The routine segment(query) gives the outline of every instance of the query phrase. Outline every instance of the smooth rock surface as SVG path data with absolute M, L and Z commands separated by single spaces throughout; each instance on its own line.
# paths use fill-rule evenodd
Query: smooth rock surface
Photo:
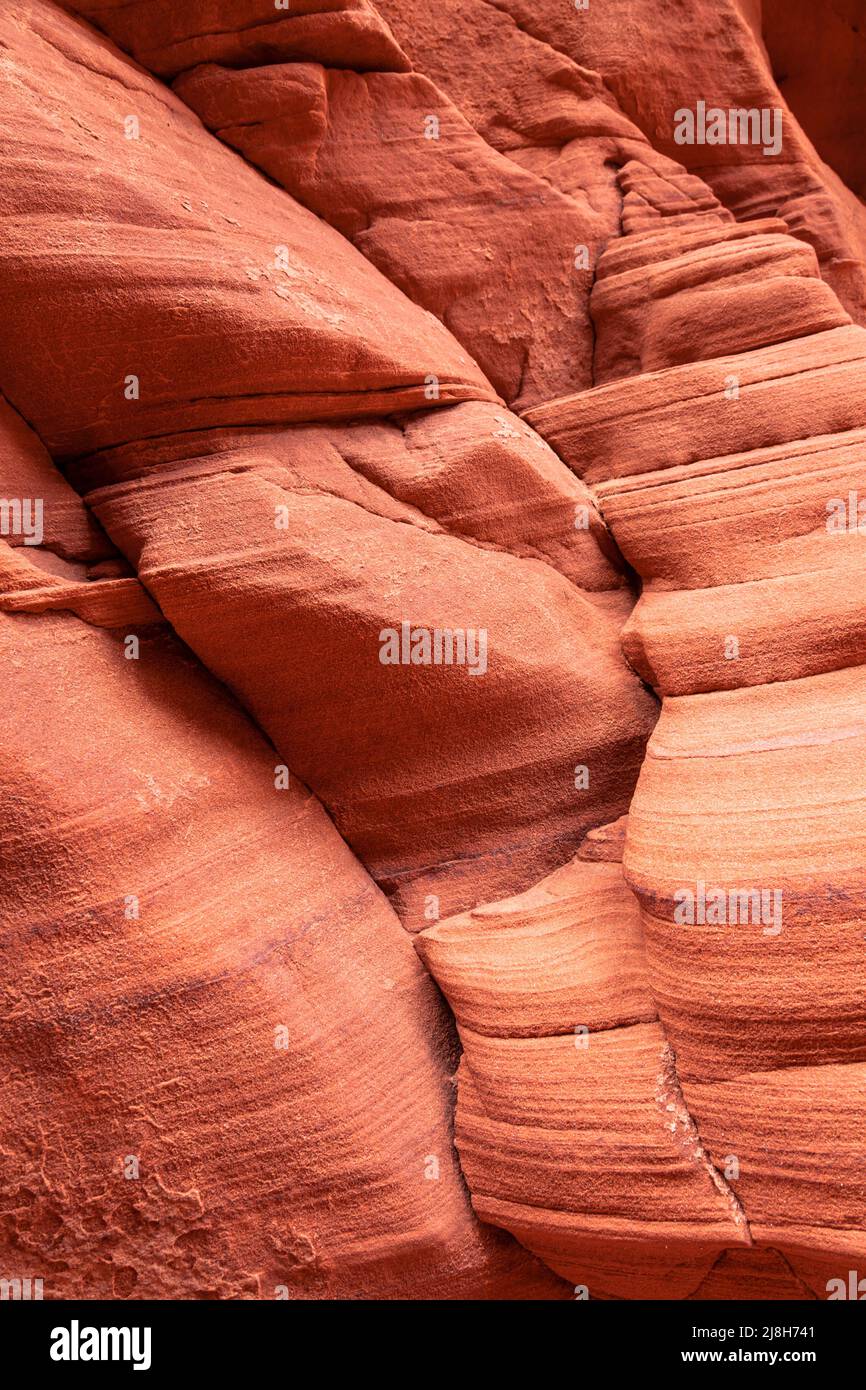
M 5 675 L 0 786 L 0 1277 L 43 1275 L 46 1298 L 823 1300 L 866 1251 L 862 1137 L 866 1120 L 866 721 L 866 212 L 862 200 L 862 38 L 852 0 L 813 12 L 798 0 L 656 5 L 650 0 L 331 0 L 10 0 L 0 17 L 0 211 L 0 657 Z M 777 134 L 717 143 L 675 137 L 682 115 L 703 103 L 780 119 Z
M 274 749 L 170 632 L 137 581 L 89 578 L 61 593 L 66 612 L 34 617 L 0 611 L 0 648 L 6 680 L 2 714 L 3 745 L 16 751 L 0 782 L 3 931 L 0 937 L 0 1130 L 4 1159 L 0 1181 L 0 1265 L 9 1275 L 38 1269 L 46 1298 L 560 1298 L 570 1290 L 513 1243 L 481 1226 L 469 1207 L 450 1137 L 450 1022 L 395 915 L 309 791 L 294 777 L 280 787 Z M 0 485 L 38 471 L 66 551 L 99 547 L 98 529 L 78 526 L 79 501 L 8 405 L 0 418 Z M 138 589 L 145 611 L 117 603 L 118 583 Z M 0 564 L 0 610 L 13 608 L 5 565 Z M 25 546 L 2 549 L 39 574 Z M 135 659 L 127 658 L 130 626 L 140 645 Z
M 866 538 L 858 502 L 864 486 L 864 329 L 844 323 L 817 331 L 804 300 L 785 341 L 732 352 L 736 318 L 723 317 L 712 345 L 726 355 L 704 360 L 703 299 L 710 292 L 729 297 L 733 263 L 745 311 L 763 326 L 776 321 L 782 283 L 814 280 L 791 240 L 761 231 L 732 239 L 724 217 L 714 231 L 703 199 L 671 229 L 651 181 L 640 171 L 624 170 L 656 215 L 613 249 L 598 278 L 599 326 L 612 380 L 594 390 L 529 411 L 529 419 L 591 484 L 612 534 L 643 581 L 642 595 L 622 635 L 627 657 L 664 698 L 628 816 L 623 870 L 642 907 L 648 985 L 674 1057 L 684 1102 L 716 1171 L 728 1174 L 756 1247 L 777 1251 L 804 1289 L 821 1298 L 863 1251 L 866 1193 L 855 1155 L 864 1121 L 866 886 L 860 847 L 866 815 L 863 548 Z M 664 293 L 680 318 L 679 365 L 655 364 L 637 325 L 638 281 L 650 305 Z M 774 279 L 777 314 L 759 313 Z M 781 277 L 767 278 L 767 255 L 781 256 Z

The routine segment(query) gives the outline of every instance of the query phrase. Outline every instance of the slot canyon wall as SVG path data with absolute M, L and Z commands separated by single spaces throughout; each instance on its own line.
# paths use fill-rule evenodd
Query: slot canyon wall
M 853 5 L 837 0 L 818 37 L 804 5 L 728 0 L 713 6 L 633 0 L 362 0 L 10 0 L 0 14 L 0 311 L 0 646 L 3 655 L 0 922 L 0 1279 L 42 1279 L 46 1299 L 820 1300 L 866 1258 L 866 233 L 862 156 L 864 48 Z

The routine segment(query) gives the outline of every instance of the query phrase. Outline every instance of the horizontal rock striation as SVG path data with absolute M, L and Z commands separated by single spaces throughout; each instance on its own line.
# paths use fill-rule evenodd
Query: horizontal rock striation
M 657 708 L 619 655 L 618 634 L 631 602 L 620 562 L 588 494 L 537 436 L 495 401 L 495 394 L 443 325 L 411 304 L 338 236 L 224 150 L 141 74 L 141 140 L 127 141 L 116 113 L 122 62 L 74 19 L 45 33 L 42 7 L 9 19 L 10 41 L 46 48 L 39 112 L 50 112 L 69 46 L 91 45 L 75 71 L 92 131 L 89 140 L 42 114 L 43 158 L 68 166 L 70 144 L 95 176 L 110 157 L 114 201 L 146 223 L 143 196 L 161 205 L 140 236 L 165 248 L 170 281 L 153 283 L 142 242 L 142 273 L 124 276 L 123 332 L 145 321 L 172 404 L 153 402 L 165 392 L 135 348 L 88 362 L 89 376 L 62 394 L 20 389 L 12 372 L 12 396 L 57 453 L 101 444 L 99 461 L 67 463 L 109 533 L 180 636 L 244 702 L 293 771 L 321 796 L 343 834 L 415 929 L 426 911 L 450 911 L 528 883 L 567 857 L 591 825 L 624 812 Z M 221 177 L 236 204 L 255 195 L 257 255 L 296 225 L 322 232 L 283 268 L 250 275 L 227 248 L 220 261 L 247 301 L 240 325 L 229 301 L 217 308 L 213 285 L 192 281 L 182 312 L 190 330 L 165 343 L 160 314 L 177 314 L 170 283 L 191 273 L 185 232 L 159 238 L 162 202 L 177 203 L 177 183 L 204 191 L 201 169 L 208 170 L 209 213 L 194 205 L 193 219 L 212 219 Z M 312 393 L 251 401 L 221 345 L 207 352 L 197 314 L 228 331 L 259 383 L 264 378 L 255 354 L 270 349 L 268 374 L 315 376 L 302 330 L 305 318 L 315 324 L 323 381 L 335 372 L 349 387 L 341 404 Z M 383 632 L 401 631 L 404 621 L 417 630 L 483 634 L 485 670 L 381 663 Z M 111 346 L 116 299 L 109 282 L 93 302 L 78 279 L 83 257 L 60 244 L 53 258 L 70 313 L 87 308 L 90 338 Z M 412 402 L 427 407 L 413 424 L 243 434 L 242 428 L 301 416 L 359 415 Z M 117 215 L 91 198 L 75 226 L 78 246 L 113 238 Z M 402 324 L 413 328 L 419 383 L 429 374 L 436 387 L 409 387 L 394 355 Z M 29 331 L 15 368 L 22 376 L 40 324 L 30 301 Z M 448 413 L 448 402 L 461 392 L 478 395 L 481 412 Z M 385 390 L 365 388 L 371 351 L 385 365 Z M 232 374 L 213 399 L 201 371 Z M 123 369 L 136 364 L 139 395 L 126 399 Z M 465 366 L 465 386 L 448 387 L 448 361 Z M 20 261 L 8 258 L 6 284 L 20 294 Z M 141 180 L 153 170 L 172 180 L 171 193 Z M 383 306 L 395 300 L 387 329 L 364 288 Z M 328 281 L 314 271 L 311 255 L 328 258 Z M 220 233 L 232 248 L 237 228 Z M 94 417 L 91 391 L 104 402 Z
M 837 90 L 824 102 L 802 82 L 802 50 L 769 0 L 763 46 L 756 5 L 729 0 L 714 8 L 618 0 L 581 9 L 557 0 L 193 0 L 12 0 L 1 14 L 0 309 L 0 651 L 9 686 L 2 706 L 0 1000 L 0 1276 L 42 1276 L 46 1297 L 310 1299 L 820 1299 L 863 1258 L 866 1202 L 862 1165 L 866 1047 L 864 815 L 866 231 L 855 143 L 830 112 L 855 111 L 859 48 L 844 0 L 821 32 Z M 710 106 L 731 108 L 731 138 L 707 141 L 703 124 Z
M 1 1267 L 40 1265 L 48 1297 L 563 1298 L 572 1290 L 507 1234 L 480 1222 L 469 1203 L 450 1134 L 454 1041 L 449 1017 L 403 930 L 531 882 L 569 856 L 587 828 L 625 811 L 658 706 L 622 659 L 617 635 L 633 603 L 626 572 L 590 494 L 535 432 L 509 411 L 463 346 L 334 231 L 209 136 L 183 104 L 83 23 L 46 3 L 24 0 L 0 19 L 3 98 L 10 113 L 2 198 L 11 234 L 0 257 L 0 290 L 15 337 L 1 352 L 0 480 L 7 494 L 44 501 L 41 537 L 5 536 L 0 559 L 0 636 L 13 677 L 4 737 L 18 747 L 38 710 L 40 727 L 3 791 L 5 882 L 2 1036 L 4 1177 L 0 1192 Z M 406 623 L 433 632 L 476 634 L 474 665 L 383 664 L 381 632 Z M 281 34 L 249 35 L 239 14 L 196 62 L 301 57 Z M 141 58 L 166 74 L 194 38 L 168 6 Z M 398 50 L 370 8 L 354 6 L 376 72 L 402 68 Z
M 425 930 L 417 940 L 420 953 L 454 1009 L 463 1050 L 459 1071 L 455 1138 L 476 1211 L 486 1220 L 505 1227 L 560 1274 L 594 1298 L 696 1297 L 713 1270 L 731 1251 L 753 1256 L 752 1237 L 738 1197 L 709 1156 L 684 1099 L 671 1048 L 656 1007 L 638 904 L 615 858 L 593 862 L 579 857 L 522 895 L 478 908 Z M 597 837 L 580 854 L 596 855 Z
M 741 221 L 781 217 L 792 234 L 815 247 L 824 277 L 857 322 L 866 323 L 866 209 L 834 171 L 823 162 L 775 82 L 756 17 L 761 11 L 748 0 L 723 0 L 709 11 L 689 4 L 667 5 L 662 24 L 656 0 L 610 0 L 581 8 L 555 0 L 489 0 L 492 4 L 543 45 L 600 74 L 623 110 L 659 152 L 687 166 Z M 693 137 L 680 144 L 676 137 L 678 127 L 688 136 L 688 128 L 677 120 L 677 112 L 690 111 L 696 119 L 699 100 L 711 110 L 766 113 L 771 142 L 740 138 L 737 116 L 734 141 L 726 118 L 726 138 L 718 143 Z M 788 6 L 786 25 L 793 27 Z
M 0 556 L 0 649 L 7 678 L 2 717 L 2 741 L 17 752 L 1 779 L 0 1124 L 4 1157 L 0 1188 L 0 1268 L 40 1272 L 46 1298 L 558 1298 L 570 1293 L 542 1266 L 477 1222 L 469 1207 L 450 1137 L 450 1023 L 396 916 L 311 793 L 296 778 L 282 780 L 275 750 L 170 631 L 136 578 L 99 578 L 102 558 L 76 583 L 42 569 L 53 548 L 3 546 L 33 573 L 29 605 Z M 51 543 L 84 571 L 89 557 L 113 552 L 33 435 L 5 403 L 0 418 L 0 482 L 44 490 Z M 35 616 L 39 577 L 46 583 L 42 606 L 69 609 Z
M 390 895 L 410 928 L 499 892 L 522 886 L 566 857 L 592 823 L 623 811 L 657 708 L 621 658 L 618 635 L 631 598 L 621 587 L 584 592 L 544 559 L 448 531 L 414 506 L 395 499 L 345 462 L 370 445 L 348 430 L 341 435 L 270 433 L 233 447 L 202 440 L 218 453 L 154 463 L 140 450 L 133 466 L 129 454 L 88 463 L 91 478 L 135 466 L 143 475 L 88 490 L 88 501 L 180 636 L 241 699 L 296 773 L 321 796 L 341 832 Z M 445 665 L 408 644 L 411 635 L 466 633 L 467 657 Z M 614 578 L 589 532 L 580 548 L 565 554 L 596 585 Z M 516 424 L 506 444 L 524 472 L 553 463 Z M 454 435 L 454 469 L 468 439 Z M 408 473 L 412 455 L 403 449 L 394 461 Z M 502 425 L 489 413 L 486 432 L 493 438 Z M 573 503 L 561 521 L 575 534 Z M 186 518 L 193 513 L 201 522 L 191 536 Z
M 193 428 L 356 416 L 427 404 L 434 378 L 439 401 L 497 398 L 489 383 L 441 324 L 414 306 L 349 244 L 204 134 L 186 106 L 138 70 L 83 24 L 36 0 L 9 8 L 1 19 L 5 58 L 0 89 L 9 134 L 0 207 L 7 225 L 0 267 L 0 305 L 9 328 L 0 357 L 4 391 L 59 457 Z
M 686 1103 L 714 1163 L 737 1158 L 736 1190 L 757 1243 L 779 1250 L 799 1278 L 820 1297 L 862 1249 L 866 1196 L 856 1154 L 862 1128 L 866 1019 L 863 969 L 866 905 L 859 841 L 864 817 L 864 544 L 856 503 L 864 484 L 862 379 L 866 360 L 866 332 L 853 324 L 821 327 L 813 313 L 825 295 L 807 297 L 784 342 L 764 305 L 791 306 L 789 283 L 805 280 L 796 244 L 763 229 L 731 240 L 725 218 L 712 241 L 705 211 L 697 214 L 702 264 L 699 284 L 684 266 L 692 244 L 687 217 L 670 231 L 660 208 L 656 231 L 639 231 L 632 238 L 651 302 L 671 284 L 670 309 L 680 320 L 676 366 L 657 361 L 655 342 L 634 341 L 631 235 L 599 267 L 599 352 L 614 379 L 590 392 L 531 411 L 530 420 L 593 487 L 615 539 L 644 582 L 642 596 L 624 632 L 625 652 L 664 697 L 630 812 L 624 862 L 626 878 L 642 904 L 649 980 L 676 1063 Z M 730 297 L 745 305 L 753 293 L 755 329 L 747 351 L 737 351 L 738 320 L 724 309 Z M 701 358 L 704 295 L 716 302 L 715 358 Z M 776 273 L 767 278 L 767 254 L 772 247 Z

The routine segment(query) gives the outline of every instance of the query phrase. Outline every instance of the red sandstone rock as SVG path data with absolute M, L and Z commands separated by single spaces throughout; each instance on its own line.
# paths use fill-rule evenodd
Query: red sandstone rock
M 684 1102 L 716 1170 L 728 1172 L 756 1245 L 778 1250 L 802 1285 L 821 1298 L 862 1250 L 866 1208 L 856 1152 L 864 1119 L 864 881 L 858 837 L 866 794 L 863 707 L 863 545 L 856 500 L 863 485 L 864 330 L 850 325 L 817 332 L 807 312 L 788 342 L 736 353 L 722 336 L 726 356 L 701 361 L 701 299 L 677 242 L 693 247 L 685 212 L 672 233 L 663 217 L 635 238 L 636 261 L 650 302 L 671 277 L 682 289 L 670 293 L 686 327 L 677 347 L 686 364 L 625 376 L 645 365 L 641 341 L 629 359 L 635 320 L 629 237 L 612 254 L 611 274 L 598 280 L 613 381 L 595 391 L 538 408 L 529 418 L 594 487 L 603 515 L 645 588 L 623 636 L 626 653 L 665 697 L 628 817 L 623 868 L 642 908 L 649 987 L 674 1056 Z M 696 210 L 706 286 L 727 284 L 731 247 L 742 269 L 742 297 L 758 310 L 767 282 L 760 265 L 767 246 L 762 237 L 731 240 L 721 219 L 715 256 L 705 209 Z M 653 187 L 642 177 L 648 207 Z
M 291 0 L 290 4 L 277 6 L 270 0 L 196 0 L 195 4 L 178 5 L 172 0 L 64 0 L 66 7 L 93 21 L 146 67 L 165 78 L 203 62 L 220 62 L 241 67 L 258 63 L 315 58 L 336 67 L 404 71 L 410 65 L 371 0 Z
M 200 426 L 344 417 L 426 404 L 425 380 L 434 378 L 440 401 L 496 397 L 490 385 L 442 325 L 415 308 L 349 244 L 205 135 L 194 116 L 172 94 L 134 69 L 88 28 L 37 0 L 5 10 L 0 26 L 6 56 L 0 76 L 0 97 L 13 138 L 0 192 L 0 209 L 8 220 L 0 269 L 0 305 L 9 328 L 0 355 L 1 386 L 54 452 L 61 455 Z M 127 113 L 138 122 L 138 138 L 125 138 Z M 50 255 L 37 241 L 50 217 Z M 33 90 L 29 102 L 19 101 L 22 82 Z M 14 146 L 28 151 L 27 159 L 11 159 Z
M 737 1199 L 709 1163 L 688 1112 L 648 982 L 639 910 L 617 863 L 593 864 L 575 861 L 522 896 L 464 914 L 425 931 L 418 942 L 421 953 L 455 1011 L 464 1052 L 459 1072 L 456 1141 L 478 1214 L 509 1229 L 564 1277 L 588 1288 L 592 1297 L 686 1296 L 696 1290 L 723 1249 L 751 1242 Z
M 93 579 L 62 603 L 83 615 L 0 616 L 0 648 L 6 677 L 2 741 L 18 753 L 0 788 L 4 834 L 0 1133 L 5 1157 L 0 1185 L 0 1268 L 40 1270 L 46 1298 L 244 1298 L 441 1297 L 558 1298 L 569 1294 L 544 1268 L 479 1224 L 469 1210 L 450 1139 L 449 1080 L 451 1046 L 447 1019 L 399 921 L 306 788 L 294 776 L 279 786 L 274 750 L 156 617 L 108 598 L 122 581 Z M 45 474 L 51 462 L 7 406 L 0 422 L 0 477 Z M 46 489 L 72 548 L 74 495 L 57 474 Z M 5 569 L 0 566 L 0 611 L 14 607 Z M 127 660 L 129 624 L 135 624 L 140 653 Z
M 385 16 L 416 69 L 428 75 L 454 102 L 487 142 L 515 163 L 568 194 L 580 206 L 589 230 L 600 219 L 602 235 L 600 251 L 609 237 L 618 235 L 622 200 L 616 169 L 630 159 L 671 175 L 679 166 L 657 151 L 627 115 L 600 73 L 574 63 L 565 51 L 537 39 L 486 0 L 438 0 L 434 7 L 425 0 L 377 0 L 377 8 Z M 594 265 L 596 248 L 590 244 Z
M 780 91 L 821 155 L 852 191 L 862 199 L 866 194 L 866 156 L 862 136 L 866 82 L 866 27 L 860 0 L 836 0 L 829 6 L 814 6 L 807 0 L 761 0 L 761 30 Z
M 823 273 L 848 310 L 859 322 L 866 322 L 866 209 L 818 155 L 776 86 L 765 48 L 754 22 L 756 7 L 747 0 L 723 0 L 711 8 L 682 4 L 666 7 L 662 19 L 656 0 L 610 0 L 580 8 L 554 0 L 490 0 L 536 39 L 601 75 L 626 112 L 658 151 L 680 162 L 710 185 L 716 194 L 741 220 L 773 216 L 783 217 L 792 233 L 816 247 Z M 717 110 L 780 111 L 781 145 L 766 156 L 760 143 L 676 143 L 676 112 L 696 109 L 698 100 Z
M 863 843 L 866 637 L 862 511 L 866 365 L 866 216 L 855 140 L 861 50 L 845 0 L 816 37 L 802 5 L 765 4 L 764 31 L 751 0 L 668 9 L 637 0 L 578 8 L 552 0 L 294 0 L 288 13 L 266 0 L 13 0 L 0 18 L 1 203 L 0 300 L 10 330 L 0 347 L 0 651 L 6 673 L 0 960 L 0 1274 L 41 1271 L 47 1297 L 485 1299 L 635 1298 L 823 1298 L 866 1249 L 862 1151 L 866 1065 Z M 781 149 L 676 142 L 676 112 L 698 104 L 781 109 Z
M 345 430 L 327 455 L 324 434 L 258 434 L 247 444 L 212 441 L 216 453 L 179 460 L 123 450 L 87 466 L 91 477 L 125 479 L 87 492 L 87 500 L 175 628 L 211 670 L 236 692 L 292 768 L 323 799 L 339 829 L 395 903 L 409 929 L 533 880 L 573 852 L 588 827 L 624 811 L 656 708 L 619 655 L 619 628 L 631 603 L 621 588 L 586 594 L 543 560 L 453 534 L 355 472 L 344 459 L 370 444 Z M 449 666 L 419 647 L 413 661 L 407 634 L 466 632 L 470 647 Z M 610 581 L 605 560 L 583 532 L 594 584 Z M 548 463 L 515 419 L 512 434 L 523 450 Z M 575 529 L 571 503 L 560 522 L 563 548 Z M 402 645 L 405 624 L 407 648 L 388 661 L 388 633 Z
M 589 210 L 493 151 L 428 79 L 417 74 L 345 72 L 311 64 L 288 64 L 236 71 L 214 66 L 199 67 L 177 81 L 174 88 L 216 133 L 351 240 L 392 281 L 449 327 L 507 402 L 520 409 L 591 381 L 592 332 L 588 311 L 589 267 L 576 264 L 576 248 L 588 241 L 595 245 L 603 233 L 603 222 Z

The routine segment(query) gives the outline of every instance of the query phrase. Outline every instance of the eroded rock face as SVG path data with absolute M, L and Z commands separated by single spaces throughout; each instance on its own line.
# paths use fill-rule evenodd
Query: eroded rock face
M 747 1223 L 734 1192 L 710 1162 L 683 1098 L 672 1052 L 659 1019 L 647 969 L 639 909 L 616 861 L 587 862 L 578 858 L 524 894 L 450 919 L 422 933 L 420 952 L 455 1010 L 463 1051 L 459 1072 L 455 1139 L 476 1209 L 484 1219 L 504 1226 L 566 1278 L 598 1297 L 684 1297 L 694 1293 L 725 1250 L 752 1246 Z
M 423 926 L 425 910 L 451 911 L 530 880 L 567 855 L 590 823 L 624 809 L 624 780 L 636 775 L 656 707 L 622 659 L 617 634 L 630 602 L 622 588 L 585 594 L 547 562 L 453 534 L 360 476 L 344 460 L 355 448 L 350 431 L 328 444 L 320 431 L 299 436 L 269 434 L 219 454 L 153 466 L 141 477 L 91 490 L 87 499 L 173 625 L 207 665 L 237 693 L 296 773 L 321 796 L 342 833 L 399 906 L 409 929 Z M 422 650 L 426 633 L 447 643 L 443 653 Z M 602 555 L 594 554 L 596 582 L 608 579 Z M 465 660 L 456 646 L 449 635 L 466 633 Z M 125 467 L 117 455 L 104 462 L 109 473 Z M 185 518 L 200 518 L 192 537 Z M 526 452 L 536 447 L 515 430 Z
M 656 0 L 610 0 L 580 8 L 554 0 L 491 0 L 492 4 L 530 34 L 582 65 L 599 72 L 624 110 L 659 151 L 680 162 L 705 181 L 740 221 L 778 215 L 794 234 L 815 246 L 824 276 L 855 319 L 866 322 L 866 208 L 821 159 L 776 85 L 756 17 L 760 9 L 750 0 L 724 0 L 708 9 L 681 2 L 667 7 L 661 24 Z M 687 136 L 686 121 L 677 121 L 677 112 L 690 111 L 698 122 L 698 101 L 710 109 L 766 112 L 769 140 L 708 142 L 699 140 L 697 123 L 692 138 L 678 141 L 677 129 Z
M 274 61 L 318 58 L 332 66 L 395 71 L 407 71 L 409 63 L 371 0 L 291 0 L 290 4 L 275 4 L 265 0 L 196 0 L 195 4 L 179 6 L 168 0 L 74 0 L 65 7 L 92 20 L 135 57 L 138 62 L 164 79 L 204 62 L 218 62 L 241 67 Z
M 0 1274 L 42 1275 L 46 1297 L 542 1299 L 821 1297 L 865 1247 L 859 1141 L 866 1048 L 862 959 L 864 574 L 858 499 L 866 434 L 864 226 L 850 142 L 831 140 L 801 90 L 780 98 L 753 4 L 728 0 L 709 22 L 678 5 L 662 30 L 645 0 L 590 6 L 475 0 L 193 0 L 13 0 L 0 17 L 0 96 L 8 138 L 0 151 L 0 303 L 10 330 L 0 347 L 0 642 L 5 670 L 4 897 L 0 991 Z M 681 145 L 673 136 L 676 108 L 701 102 L 782 109 L 780 157 L 741 145 Z M 797 54 L 769 6 L 770 54 Z
M 10 134 L 0 207 L 7 221 L 0 277 L 0 305 L 9 328 L 0 359 L 3 388 L 57 456 L 203 426 L 357 416 L 425 404 L 425 380 L 432 378 L 441 401 L 497 397 L 492 387 L 441 324 L 415 307 L 344 240 L 207 138 L 194 117 L 166 88 L 145 77 L 93 31 L 44 3 L 7 6 L 1 21 L 5 59 L 0 93 Z
M 861 200 L 866 192 L 866 152 L 857 132 L 862 129 L 866 86 L 866 28 L 859 0 L 838 0 L 820 10 L 803 0 L 762 0 L 762 32 L 779 88 L 823 158 Z
M 316 64 L 284 64 L 237 71 L 209 64 L 179 78 L 174 87 L 216 133 L 352 241 L 386 276 L 443 322 L 474 357 L 501 396 L 519 410 L 591 380 L 592 331 L 588 309 L 591 268 L 575 264 L 576 248 L 590 235 L 595 246 L 605 231 L 603 220 L 493 150 L 428 79 L 417 73 L 362 73 L 330 69 Z
M 643 358 L 653 345 L 634 340 L 629 237 L 611 250 L 612 268 L 597 283 L 613 381 L 593 392 L 538 408 L 532 421 L 594 487 L 616 540 L 645 583 L 624 635 L 625 651 L 665 698 L 630 811 L 624 858 L 625 877 L 641 901 L 649 978 L 689 1111 L 717 1170 L 736 1166 L 735 1188 L 756 1244 L 778 1250 L 805 1286 L 821 1297 L 841 1265 L 862 1253 L 866 1215 L 856 1152 L 864 1120 L 864 883 L 859 841 L 866 803 L 863 707 L 864 535 L 856 502 L 863 483 L 865 333 L 853 324 L 819 329 L 806 298 L 785 342 L 733 352 L 737 324 L 722 305 L 753 302 L 764 340 L 774 331 L 759 314 L 767 295 L 784 302 L 797 265 L 779 245 L 781 275 L 767 277 L 765 236 L 732 241 L 721 218 L 719 248 L 697 289 L 683 273 L 682 245 L 692 246 L 687 215 L 671 234 L 659 209 L 658 232 L 638 232 L 635 243 L 650 301 L 673 281 L 686 287 L 670 296 L 682 325 L 675 367 Z M 705 295 L 720 312 L 715 359 L 699 360 Z M 712 244 L 706 211 L 696 213 L 704 251 Z M 727 272 L 731 249 L 740 266 L 733 284 Z M 654 190 L 645 178 L 641 186 L 648 207 Z M 828 1133 L 839 1151 L 827 1155 Z
M 450 1135 L 450 1022 L 397 917 L 313 796 L 295 777 L 286 779 L 274 749 L 175 637 L 137 579 L 101 578 L 107 557 L 74 584 L 40 568 L 53 546 L 79 564 L 114 551 L 21 420 L 4 404 L 0 424 L 0 475 L 46 495 L 46 547 L 5 546 L 0 569 L 0 648 L 7 677 L 2 718 L 4 746 L 16 752 L 3 777 L 2 953 L 0 1257 L 4 1271 L 39 1271 L 48 1298 L 437 1298 L 478 1297 L 557 1298 L 570 1293 L 542 1266 L 477 1222 L 469 1208 Z M 25 593 L 4 561 L 8 551 L 31 576 Z

